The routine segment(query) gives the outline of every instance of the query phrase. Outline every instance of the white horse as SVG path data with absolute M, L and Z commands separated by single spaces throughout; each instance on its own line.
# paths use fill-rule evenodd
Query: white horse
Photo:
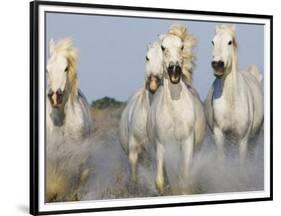
M 245 71 L 239 71 L 238 67 L 237 52 L 237 44 L 234 25 L 220 25 L 222 26 L 217 26 L 215 35 L 212 42 L 214 47 L 212 65 L 216 78 L 210 90 L 205 103 L 206 114 L 209 127 L 213 132 L 219 155 L 219 159 L 225 159 L 224 141 L 227 134 L 235 135 L 239 144 L 240 152 L 240 160 L 243 161 L 247 156 L 247 151 L 249 138 L 257 133 L 263 122 L 263 107 L 262 78 L 256 66 L 251 66 Z
M 73 179 L 80 176 L 83 180 L 88 172 L 87 168 L 83 168 L 86 158 L 86 154 L 82 153 L 83 143 L 91 133 L 92 127 L 92 120 L 88 104 L 84 96 L 78 88 L 77 69 L 77 53 L 70 38 L 66 38 L 55 43 L 52 39 L 49 44 L 49 57 L 47 67 L 47 79 L 48 83 L 46 100 L 47 108 L 46 106 L 47 144 L 47 185 L 46 183 L 47 200 L 52 201 L 60 199 L 66 199 L 73 187 Z M 77 185 L 80 184 L 78 179 Z
M 147 133 L 146 128 L 148 111 L 152 100 L 153 96 L 161 84 L 162 80 L 163 71 L 162 62 L 162 51 L 159 42 L 154 42 L 148 49 L 146 57 L 146 69 L 145 82 L 143 87 L 136 91 L 133 95 L 129 100 L 122 114 L 120 122 L 119 131 L 119 135 L 121 144 L 126 153 L 128 154 L 131 167 L 131 177 L 134 183 L 137 181 L 137 165 L 140 154 L 145 150 L 149 153 Z
M 147 123 L 147 130 L 150 141 L 156 145 L 157 168 L 156 181 L 156 187 L 160 194 L 165 193 L 165 186 L 168 180 L 173 193 L 185 193 L 185 184 L 189 181 L 191 164 L 194 151 L 203 142 L 205 133 L 205 119 L 203 106 L 196 92 L 190 84 L 192 81 L 192 69 L 194 57 L 191 49 L 195 46 L 196 42 L 195 38 L 183 26 L 172 26 L 167 34 L 161 36 L 161 46 L 163 54 L 163 66 L 164 74 L 163 87 L 159 88 L 158 92 L 154 99 L 149 112 Z M 179 161 L 179 164 L 175 164 L 177 160 Z M 176 169 L 176 173 L 173 174 L 174 169 Z M 180 182 L 184 184 L 181 187 Z M 176 150 L 175 152 L 169 152 Z

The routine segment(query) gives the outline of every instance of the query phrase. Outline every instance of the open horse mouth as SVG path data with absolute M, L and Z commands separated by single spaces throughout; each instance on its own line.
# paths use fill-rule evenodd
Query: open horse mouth
M 167 69 L 170 80 L 172 84 L 177 84 L 181 81 L 180 80 L 182 74 L 182 70 L 180 66 L 178 65 L 172 65 L 167 68 Z
M 51 90 L 49 91 L 48 96 L 48 97 L 53 108 L 59 108 L 61 106 L 63 99 L 63 91 L 60 89 L 59 89 L 55 92 Z
M 161 78 L 155 75 L 150 75 L 147 80 L 146 83 L 146 88 L 150 93 L 154 94 L 157 90 L 161 84 L 162 82 Z
M 215 77 L 219 79 L 221 79 L 223 77 L 224 73 L 223 71 L 215 71 L 214 74 Z

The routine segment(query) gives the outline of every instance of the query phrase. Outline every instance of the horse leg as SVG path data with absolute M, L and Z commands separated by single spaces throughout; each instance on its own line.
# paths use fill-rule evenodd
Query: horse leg
M 225 158 L 224 140 L 224 136 L 223 132 L 219 128 L 215 126 L 213 130 L 215 142 L 217 147 L 218 156 L 220 161 L 223 162 Z
M 129 159 L 131 167 L 131 178 L 134 183 L 138 182 L 137 181 L 137 170 L 138 154 L 138 146 L 136 141 L 134 137 L 132 137 L 130 138 L 129 149 Z
M 156 152 L 157 162 L 157 169 L 156 182 L 155 180 L 156 187 L 159 193 L 162 194 L 164 193 L 164 183 L 165 185 L 164 176 L 164 147 L 161 143 L 157 142 L 157 148 Z
M 183 169 L 184 175 L 184 179 L 187 180 L 190 174 L 190 170 L 193 157 L 194 147 L 194 134 L 192 133 L 183 143 L 183 155 L 184 171 Z
M 84 186 L 85 186 L 87 181 L 90 174 L 90 170 L 89 168 L 84 165 L 86 164 L 81 164 L 79 168 L 79 177 L 78 181 L 77 186 L 74 190 L 74 192 L 73 192 L 70 200 L 73 201 L 80 201 L 84 192 Z
M 240 163 L 243 164 L 244 164 L 245 161 L 247 157 L 248 151 L 248 136 L 244 137 L 242 140 L 241 138 L 239 149 L 240 153 L 239 151 L 240 155 Z
M 184 192 L 184 194 L 190 194 L 191 192 L 191 184 L 190 186 L 191 181 L 190 177 L 192 161 L 193 160 L 194 146 L 195 139 L 194 138 L 194 134 L 192 131 L 192 134 L 184 141 L 182 145 L 183 157 L 183 171 L 182 186 L 181 193 Z

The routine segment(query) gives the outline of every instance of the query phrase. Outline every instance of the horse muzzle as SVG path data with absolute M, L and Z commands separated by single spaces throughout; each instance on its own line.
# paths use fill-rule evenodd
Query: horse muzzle
M 146 88 L 149 92 L 153 94 L 157 91 L 159 87 L 162 83 L 162 79 L 158 76 L 154 75 L 150 75 L 147 80 L 146 83 Z
M 224 76 L 225 66 L 224 62 L 219 60 L 220 61 L 212 61 L 211 63 L 212 67 L 214 70 L 214 76 L 219 79 L 223 77 Z
M 182 75 L 182 69 L 180 65 L 176 64 L 177 65 L 170 65 L 167 69 L 167 70 L 171 83 L 175 84 L 179 83 Z
M 55 92 L 51 90 L 49 91 L 48 96 L 48 97 L 53 108 L 59 108 L 61 105 L 63 101 L 63 95 L 64 95 L 62 90 L 60 88 Z

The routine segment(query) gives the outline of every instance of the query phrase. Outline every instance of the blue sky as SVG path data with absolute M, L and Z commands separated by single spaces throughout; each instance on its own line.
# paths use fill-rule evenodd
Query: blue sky
M 158 35 L 166 32 L 171 24 L 178 23 L 185 25 L 198 39 L 198 45 L 194 51 L 197 58 L 194 73 L 194 85 L 199 93 L 202 100 L 204 100 L 211 85 L 214 79 L 210 64 L 212 57 L 212 46 L 211 42 L 215 31 L 215 26 L 219 23 L 211 22 L 206 22 L 174 20 L 103 16 L 70 14 L 48 13 L 46 23 L 46 36 L 48 41 L 52 38 L 56 40 L 69 36 L 73 38 L 75 45 L 79 51 L 79 58 L 78 73 L 80 88 L 86 96 L 89 102 L 107 96 L 113 97 L 119 100 L 123 101 L 127 100 L 134 91 L 143 85 L 145 66 L 145 58 L 148 44 L 157 40 Z M 243 69 L 252 64 L 256 64 L 263 74 L 264 62 L 264 28 L 262 25 L 244 24 L 236 24 L 236 29 L 238 45 L 238 56 L 240 68 Z

